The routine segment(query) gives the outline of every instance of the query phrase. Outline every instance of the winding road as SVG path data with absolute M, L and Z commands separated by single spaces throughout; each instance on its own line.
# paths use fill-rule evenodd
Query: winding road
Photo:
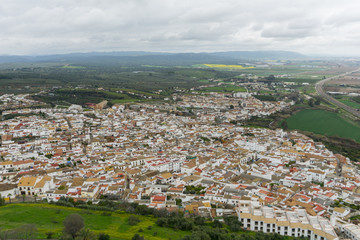
M 334 79 L 352 74 L 352 73 L 360 71 L 360 67 L 359 69 L 331 77 L 324 79 L 316 83 L 315 88 L 318 94 L 326 100 L 331 103 L 349 112 L 354 115 L 358 118 L 360 118 L 360 111 L 342 103 L 326 93 L 323 88 L 323 87 L 325 83 Z

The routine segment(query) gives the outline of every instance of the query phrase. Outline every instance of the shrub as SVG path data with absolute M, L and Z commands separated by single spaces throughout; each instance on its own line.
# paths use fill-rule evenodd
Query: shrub
M 136 216 L 133 215 L 129 216 L 128 220 L 128 224 L 132 226 L 137 225 L 141 220 Z
M 48 239 L 52 239 L 52 237 L 54 234 L 54 232 L 47 232 L 45 233 L 46 235 L 47 240 Z
M 110 240 L 110 236 L 109 235 L 104 233 L 100 233 L 98 236 L 98 240 Z
M 132 240 L 144 240 L 144 237 L 139 235 L 139 234 L 136 233 L 132 238 Z

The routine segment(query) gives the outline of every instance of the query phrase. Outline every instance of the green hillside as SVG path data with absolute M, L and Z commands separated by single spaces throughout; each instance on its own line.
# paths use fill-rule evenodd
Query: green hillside
M 25 224 L 36 224 L 37 232 L 37 238 L 46 239 L 46 232 L 54 232 L 53 238 L 58 238 L 62 232 L 63 226 L 63 222 L 67 216 L 73 213 L 77 213 L 83 217 L 85 223 L 85 227 L 89 229 L 95 234 L 104 233 L 109 234 L 111 239 L 131 239 L 136 232 L 148 239 L 168 239 L 169 235 L 173 239 L 180 239 L 187 235 L 190 235 L 190 232 L 184 231 L 175 231 L 172 229 L 164 227 L 160 227 L 155 224 L 156 220 L 154 217 L 138 216 L 140 218 L 141 222 L 134 226 L 130 226 L 127 222 L 128 217 L 132 214 L 124 213 L 119 211 L 110 213 L 110 212 L 93 211 L 59 206 L 47 204 L 12 204 L 0 207 L 0 230 L 21 228 Z M 144 232 L 139 232 L 140 227 Z

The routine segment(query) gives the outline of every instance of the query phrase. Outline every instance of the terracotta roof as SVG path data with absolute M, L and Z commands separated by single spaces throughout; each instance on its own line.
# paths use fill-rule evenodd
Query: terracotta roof
M 37 180 L 37 177 L 22 177 L 19 182 L 18 185 L 20 187 L 27 187 L 29 186 L 34 187 Z

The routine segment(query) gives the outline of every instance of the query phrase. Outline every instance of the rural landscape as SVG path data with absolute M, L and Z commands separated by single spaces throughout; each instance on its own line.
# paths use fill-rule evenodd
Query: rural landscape
M 176 1 L 166 0 L 98 0 L 84 1 L 56 0 L 2 1 L 0 12 L 0 240 L 311 240 L 360 240 L 360 72 L 359 15 L 360 1 L 272 0 Z

